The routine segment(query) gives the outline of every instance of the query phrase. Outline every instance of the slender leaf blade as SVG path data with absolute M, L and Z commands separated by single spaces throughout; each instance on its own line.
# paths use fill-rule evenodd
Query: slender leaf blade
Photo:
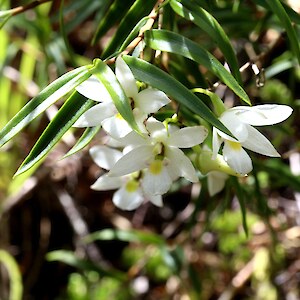
M 36 96 L 29 101 L 6 125 L 0 132 L 0 147 L 2 146 L 11 139 L 33 120 L 59 99 L 74 89 L 78 85 L 85 80 L 90 76 L 90 74 L 87 67 L 81 67 L 67 73 L 60 77 L 49 85 Z
M 180 35 L 170 31 L 162 30 L 150 30 L 145 32 L 145 44 L 153 49 L 158 50 L 169 52 L 181 55 L 194 61 L 204 66 L 223 81 L 235 94 L 248 104 L 251 105 L 250 99 L 242 87 L 238 83 L 235 79 L 223 66 L 215 57 L 206 50 L 201 47 L 196 43 Z
M 102 275 L 103 276 L 108 276 L 118 280 L 125 281 L 127 277 L 124 273 L 113 268 L 108 268 L 104 266 L 103 267 L 89 260 L 80 258 L 75 255 L 73 251 L 61 250 L 58 250 L 54 251 L 48 252 L 46 257 L 48 261 L 52 262 L 55 261 L 59 261 L 76 268 L 83 271 L 95 271 Z
M 216 117 L 213 113 L 203 102 L 181 83 L 168 74 L 157 67 L 143 60 L 134 57 L 128 56 L 123 56 L 123 58 L 127 64 L 128 64 L 136 79 L 144 82 L 148 84 L 153 87 L 165 92 L 166 94 L 175 99 L 181 104 L 185 106 L 193 112 L 197 114 L 208 122 L 222 131 L 232 136 L 230 132 Z
M 118 51 L 119 46 L 122 44 L 136 24 L 144 17 L 150 13 L 157 1 L 158 0 L 149 0 L 145 1 L 143 0 L 136 0 L 129 10 L 120 23 L 116 32 L 110 41 L 108 45 L 104 50 L 101 56 L 102 58 L 106 58 L 112 54 Z
M 120 0 L 115 0 L 109 7 L 107 11 L 104 16 L 99 23 L 92 41 L 92 44 L 95 44 L 111 27 L 113 25 L 121 19 L 122 19 L 128 10 L 131 6 L 133 4 L 134 0 L 126 0 L 128 1 Z
M 249 230 L 248 232 L 247 216 L 246 205 L 245 194 L 240 185 L 236 177 L 232 176 L 231 181 L 236 191 L 236 194 L 240 205 L 242 217 L 242 222 L 244 231 L 247 237 Z
M 281 3 L 283 6 L 290 19 L 297 24 L 300 24 L 300 15 L 289 6 L 287 4 L 283 3 Z M 267 4 L 267 0 L 255 0 L 255 3 L 267 9 L 269 9 L 269 5 Z
M 199 6 L 195 4 L 190 1 L 184 0 L 171 0 L 170 4 L 174 11 L 181 16 L 194 23 L 203 30 L 217 43 L 231 69 L 234 76 L 239 83 L 242 84 L 242 81 L 237 60 L 236 55 L 228 37 L 223 29 L 216 19 L 208 12 Z
M 291 21 L 280 0 L 265 0 L 269 6 L 269 7 L 277 16 L 284 27 L 287 33 L 291 46 L 292 50 L 296 56 L 298 60 L 299 64 L 300 62 L 300 50 L 298 38 L 296 32 L 293 27 Z
M 152 233 L 144 232 L 137 230 L 121 230 L 106 229 L 92 233 L 84 238 L 85 242 L 89 243 L 94 241 L 97 240 L 118 240 L 128 242 L 136 242 L 150 244 L 161 245 L 165 245 L 165 241 L 158 235 Z
M 99 131 L 101 127 L 102 126 L 97 126 L 93 127 L 90 127 L 86 128 L 86 129 L 77 142 L 72 148 L 65 156 L 64 154 L 64 158 L 72 155 L 78 152 L 88 145 L 95 136 Z
M 83 112 L 84 112 L 94 104 L 93 100 L 88 100 L 83 96 L 76 91 L 72 94 L 60 109 L 57 114 L 49 124 L 40 137 L 34 146 L 29 154 L 25 159 L 17 171 L 15 175 L 16 176 L 26 171 L 32 167 L 50 152 L 50 151 L 59 141 L 62 137 L 67 131 L 75 122 Z
M 124 42 L 122 44 L 119 49 L 119 53 L 120 52 L 124 51 L 131 41 L 135 38 L 136 38 L 139 33 L 140 29 L 145 25 L 150 18 L 149 16 L 142 18 L 134 27 L 128 35 Z

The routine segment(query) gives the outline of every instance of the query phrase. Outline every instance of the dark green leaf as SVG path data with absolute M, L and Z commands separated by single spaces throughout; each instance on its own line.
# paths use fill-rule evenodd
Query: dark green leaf
M 92 106 L 94 102 L 92 100 L 88 100 L 82 95 L 75 91 L 64 104 L 60 109 L 57 114 L 49 124 L 40 137 L 18 170 L 15 175 L 16 176 L 24 172 L 33 166 L 49 153 L 49 152 L 59 141 L 66 132 L 72 126 L 82 113 Z
M 90 142 L 100 130 L 101 126 L 97 126 L 93 127 L 88 127 L 84 132 L 72 149 L 64 156 L 64 158 L 74 154 L 78 152 L 88 145 Z
M 232 182 L 235 189 L 238 200 L 240 205 L 242 216 L 242 221 L 244 230 L 246 235 L 248 236 L 248 228 L 247 221 L 246 208 L 245 199 L 245 195 L 242 189 L 242 188 L 238 182 L 237 178 L 232 176 L 231 178 L 231 182 Z
M 123 230 L 104 229 L 100 231 L 92 233 L 85 238 L 85 242 L 89 243 L 96 240 L 117 240 L 129 242 L 137 242 L 150 244 L 161 245 L 165 245 L 165 242 L 163 238 L 162 238 L 158 235 L 152 233 L 135 230 L 129 230 L 131 231 Z
M 171 0 L 170 3 L 175 12 L 181 16 L 193 22 L 203 30 L 216 42 L 220 49 L 223 53 L 225 58 L 231 69 L 234 76 L 239 83 L 242 84 L 242 81 L 240 73 L 236 56 L 229 39 L 222 27 L 212 15 L 202 8 L 188 0 Z
M 96 32 L 93 38 L 92 44 L 94 44 L 115 24 L 122 19 L 123 15 L 124 16 L 131 6 L 133 4 L 134 0 L 115 0 L 110 6 L 104 17 L 101 20 L 97 27 Z
M 12 138 L 18 133 L 27 125 L 50 106 L 59 99 L 74 89 L 78 85 L 85 80 L 90 76 L 90 74 L 87 67 L 81 67 L 79 68 L 67 73 L 59 78 L 53 82 L 42 91 L 35 97 L 26 104 L 6 125 L 0 132 L 0 147 L 2 146 Z
M 120 23 L 116 32 L 110 41 L 110 42 L 103 52 L 102 55 L 103 58 L 106 58 L 112 54 L 112 53 L 117 52 L 120 46 L 125 40 L 131 31 L 134 27 L 141 19 L 149 14 L 153 8 L 157 1 L 158 0 L 146 0 L 148 1 L 140 0 L 136 0 Z
M 300 15 L 289 6 L 287 4 L 283 3 L 281 3 L 286 11 L 286 12 L 291 20 L 296 23 L 299 24 L 300 24 Z M 255 4 L 256 3 L 261 6 L 267 9 L 269 9 L 270 8 L 266 0 L 255 0 Z
M 292 50 L 297 58 L 299 63 L 300 63 L 300 56 L 299 39 L 292 25 L 292 23 L 288 15 L 280 1 L 281 0 L 265 0 L 268 4 L 270 9 L 276 14 L 286 31 L 291 45 Z
M 207 106 L 203 102 L 181 83 L 172 77 L 168 74 L 157 67 L 147 62 L 137 58 L 129 56 L 123 56 L 123 58 L 128 65 L 131 69 L 136 79 L 144 82 L 148 84 L 153 87 L 163 91 L 168 95 L 176 100 L 180 103 L 188 108 L 193 112 L 197 114 L 217 128 L 226 133 L 232 136 L 229 130 L 221 123 Z
M 61 250 L 56 250 L 58 251 L 53 251 L 48 253 L 46 257 L 48 261 L 53 262 L 53 261 L 57 261 L 62 262 L 68 265 L 76 268 L 83 271 L 95 271 L 104 276 L 109 276 L 115 278 L 119 280 L 126 280 L 127 276 L 123 273 L 119 271 L 102 267 L 100 265 L 85 259 L 79 258 L 71 251 Z
M 248 104 L 251 105 L 250 99 L 246 93 L 243 89 L 234 78 L 223 66 L 216 58 L 207 51 L 194 42 L 178 34 L 169 31 L 161 30 L 153 30 L 145 32 L 145 41 L 148 46 L 156 50 L 165 51 L 181 55 L 195 61 L 200 64 L 204 66 L 223 81 L 232 91 L 244 101 Z

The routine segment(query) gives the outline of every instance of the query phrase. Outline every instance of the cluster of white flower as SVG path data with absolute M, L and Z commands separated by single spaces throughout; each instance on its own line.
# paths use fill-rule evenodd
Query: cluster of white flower
M 194 126 L 180 128 L 174 124 L 157 120 L 152 115 L 170 102 L 169 98 L 161 91 L 149 87 L 139 91 L 134 77 L 130 69 L 121 57 L 116 60 L 115 74 L 125 93 L 130 100 L 136 122 L 140 130 L 141 134 L 136 133 L 122 117 L 118 112 L 109 94 L 104 86 L 94 75 L 77 87 L 77 91 L 86 97 L 99 103 L 83 114 L 73 126 L 80 127 L 91 127 L 101 125 L 112 141 L 106 145 L 93 146 L 90 150 L 90 154 L 97 165 L 108 172 L 98 178 L 91 188 L 99 191 L 117 189 L 113 197 L 113 201 L 116 206 L 125 210 L 134 210 L 147 199 L 157 206 L 162 206 L 162 195 L 168 192 L 173 182 L 182 176 L 191 182 L 197 182 L 198 178 L 196 170 L 190 159 L 180 148 L 191 148 L 202 143 L 208 135 L 208 130 L 203 126 Z M 228 175 L 244 176 L 252 170 L 252 163 L 250 158 L 243 147 L 261 154 L 275 157 L 279 155 L 270 142 L 252 126 L 269 125 L 278 123 L 289 117 L 292 112 L 290 107 L 282 105 L 262 105 L 253 107 L 235 107 L 227 110 L 218 118 L 228 128 L 235 138 L 234 138 L 213 127 L 213 143 L 212 151 L 205 145 L 198 158 L 196 164 L 201 172 L 207 175 L 209 192 L 212 196 L 222 190 Z M 218 153 L 223 143 L 222 155 Z

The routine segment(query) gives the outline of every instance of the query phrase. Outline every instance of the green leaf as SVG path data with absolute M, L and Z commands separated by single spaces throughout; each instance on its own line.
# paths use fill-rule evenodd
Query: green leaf
M 120 47 L 118 51 L 120 52 L 124 51 L 131 41 L 135 38 L 136 38 L 139 33 L 140 29 L 145 25 L 150 18 L 151 17 L 147 17 L 149 16 L 142 18 L 135 26 L 128 35 L 127 37 Z
M 108 45 L 104 50 L 101 57 L 106 58 L 112 54 L 118 51 L 118 47 L 124 42 L 131 31 L 134 27 L 141 19 L 149 14 L 153 8 L 157 1 L 158 0 L 136 0 L 120 23 L 116 32 L 110 41 Z
M 131 6 L 133 4 L 134 0 L 115 0 L 109 7 L 109 8 L 105 15 L 101 20 L 99 23 L 92 41 L 92 44 L 94 44 L 105 34 L 106 34 L 109 29 L 124 16 Z
M 281 0 L 265 0 L 268 4 L 270 9 L 276 14 L 286 31 L 291 45 L 292 50 L 296 56 L 298 60 L 299 64 L 300 62 L 300 51 L 298 38 L 297 34 L 292 25 L 292 23 L 288 15 L 280 1 Z
M 2 146 L 12 138 L 18 133 L 27 125 L 50 106 L 54 103 L 59 99 L 71 91 L 78 85 L 92 75 L 89 72 L 88 67 L 81 67 L 67 73 L 60 77 L 49 85 L 36 96 L 27 103 L 6 125 L 0 132 L 0 147 Z
M 70 156 L 78 152 L 88 145 L 90 142 L 100 130 L 101 126 L 96 126 L 94 127 L 90 127 L 86 128 L 86 129 L 82 135 L 74 146 L 63 158 Z
M 106 88 L 110 95 L 118 111 L 121 115 L 136 132 L 139 132 L 139 130 L 134 117 L 131 107 L 130 102 L 122 88 L 116 77 L 114 73 L 104 62 L 97 58 L 94 63 L 95 67 L 92 71 L 92 75 L 93 74 L 98 77 L 98 78 L 103 84 Z
M 236 55 L 228 37 L 225 32 L 221 26 L 213 16 L 205 10 L 199 6 L 193 3 L 189 0 L 181 0 L 177 1 L 175 0 L 171 0 L 170 4 L 174 11 L 182 17 L 193 22 L 203 30 L 216 42 L 220 49 L 223 53 L 225 58 L 231 69 L 234 76 L 239 83 L 242 84 L 242 81 L 237 60 Z
M 118 240 L 128 242 L 137 242 L 156 245 L 165 245 L 165 240 L 158 235 L 152 233 L 135 230 L 129 230 L 131 231 L 123 230 L 103 229 L 105 230 L 98 231 L 93 233 L 89 235 L 84 238 L 84 241 L 88 243 L 92 242 L 96 240 Z
M 178 34 L 169 31 L 161 30 L 151 30 L 145 32 L 145 41 L 147 45 L 153 49 L 158 50 L 165 51 L 181 55 L 185 57 L 195 61 L 200 64 L 204 66 L 223 81 L 232 91 L 244 101 L 248 104 L 251 105 L 250 99 L 246 93 L 231 74 L 230 74 L 216 58 L 207 51 L 194 42 Z
M 0 263 L 2 263 L 5 267 L 9 276 L 9 279 L 10 291 L 8 300 L 21 300 L 22 298 L 23 290 L 22 277 L 18 264 L 12 255 L 10 255 L 7 251 L 3 250 L 0 250 Z
M 242 216 L 242 220 L 243 228 L 245 232 L 246 236 L 248 236 L 248 232 L 247 217 L 246 207 L 245 200 L 245 194 L 237 179 L 237 178 L 232 176 L 231 179 L 231 181 L 233 185 L 235 188 L 236 194 L 240 205 Z
M 49 152 L 59 141 L 62 137 L 67 131 L 75 122 L 83 112 L 84 112 L 94 104 L 93 100 L 88 100 L 83 96 L 76 91 L 75 91 L 64 104 L 53 119 L 49 124 L 40 137 L 34 146 L 31 151 L 17 171 L 15 175 L 16 176 L 24 172 L 29 169 L 33 166 L 49 153 Z
M 290 19 L 294 22 L 298 24 L 300 24 L 300 15 L 289 6 L 287 4 L 283 3 L 281 3 L 283 6 Z M 257 4 L 267 9 L 269 9 L 270 8 L 268 4 L 266 2 L 268 1 L 264 0 L 255 0 L 256 4 Z
M 102 268 L 100 264 L 95 264 L 95 263 L 89 260 L 76 257 L 76 255 L 71 251 L 61 250 L 58 250 L 47 253 L 46 259 L 51 262 L 55 261 L 59 261 L 76 268 L 83 271 L 95 271 L 104 276 L 107 276 L 112 277 L 119 280 L 126 280 L 127 276 L 124 273 L 117 270 L 110 268 L 109 270 L 107 267 L 103 267 Z
M 123 56 L 124 61 L 128 64 L 136 79 L 144 82 L 148 84 L 153 87 L 165 92 L 168 95 L 176 100 L 181 104 L 185 106 L 193 112 L 197 114 L 211 124 L 222 131 L 232 136 L 229 130 L 221 123 L 207 106 L 203 102 L 181 83 L 172 77 L 168 74 L 157 67 L 143 60 L 134 57 L 128 56 Z

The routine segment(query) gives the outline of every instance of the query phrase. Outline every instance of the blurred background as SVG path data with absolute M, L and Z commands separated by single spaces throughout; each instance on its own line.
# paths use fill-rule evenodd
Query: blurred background
M 164 199 L 164 208 L 158 208 L 147 202 L 134 212 L 119 211 L 111 202 L 112 192 L 94 192 L 89 187 L 103 171 L 92 162 L 87 149 L 61 160 L 84 131 L 72 129 L 39 166 L 15 178 L 14 174 L 62 103 L 64 99 L 54 105 L 0 150 L 0 300 L 18 300 L 13 295 L 23 294 L 22 299 L 68 299 L 72 300 L 109 299 L 204 299 L 284 299 L 293 300 L 300 299 L 300 214 L 299 91 L 300 71 L 296 59 L 291 52 L 288 39 L 278 19 L 268 8 L 265 1 L 201 1 L 195 1 L 202 4 L 220 23 L 236 49 L 245 88 L 253 104 L 274 103 L 291 105 L 295 112 L 286 122 L 263 130 L 283 157 L 270 159 L 251 153 L 255 169 L 248 177 L 241 179 L 231 178 L 223 191 L 212 198 L 208 196 L 205 177 L 199 184 L 189 185 L 183 181 L 178 182 Z M 90 63 L 94 57 L 99 57 L 127 11 L 135 1 L 89 0 L 55 1 L 35 1 L 36 6 L 10 18 L 0 31 L 0 124 L 1 128 L 34 96 L 56 78 L 75 67 Z M 165 25 L 198 42 L 222 61 L 223 57 L 207 34 L 190 22 L 178 17 L 167 5 L 164 11 Z M 193 77 L 195 66 L 189 61 L 172 57 L 170 73 L 190 87 L 202 85 Z M 285 1 L 293 9 L 288 11 L 298 33 L 300 21 L 298 1 Z M 2 1 L 0 5 L 1 10 L 28 5 L 30 1 Z M 230 91 L 224 90 L 222 97 L 229 104 L 237 101 Z M 107 13 L 113 5 L 117 6 L 115 14 L 108 20 Z M 257 75 L 251 69 L 249 62 L 254 63 L 260 71 Z M 91 144 L 99 144 L 102 136 L 100 132 Z

